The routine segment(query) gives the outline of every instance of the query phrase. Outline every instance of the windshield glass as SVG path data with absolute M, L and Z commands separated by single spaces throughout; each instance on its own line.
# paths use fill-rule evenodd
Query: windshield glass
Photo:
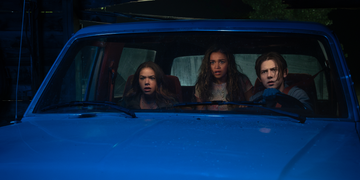
M 136 111 L 172 112 L 170 111 L 211 113 L 215 111 L 219 113 L 272 113 L 265 110 L 261 111 L 256 106 L 281 109 L 285 111 L 292 111 L 314 117 L 347 117 L 347 110 L 340 84 L 338 81 L 336 69 L 332 67 L 332 57 L 327 40 L 320 36 L 289 33 L 251 33 L 229 32 L 178 32 L 172 33 L 128 34 L 89 37 L 76 40 L 65 55 L 37 104 L 34 113 L 103 112 L 116 111 L 106 106 L 95 105 L 77 106 L 64 106 L 64 104 L 80 101 L 93 102 L 111 102 L 119 106 Z M 233 104 L 220 104 L 215 102 L 237 102 Z M 203 102 L 213 102 L 208 104 Z

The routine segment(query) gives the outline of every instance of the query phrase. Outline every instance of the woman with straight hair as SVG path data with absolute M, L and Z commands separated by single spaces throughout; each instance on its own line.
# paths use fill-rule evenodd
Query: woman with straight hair
M 165 80 L 165 75 L 159 66 L 153 62 L 145 62 L 140 65 L 137 69 L 134 75 L 129 92 L 125 96 L 121 102 L 121 106 L 132 109 L 155 109 L 173 106 L 172 105 L 176 102 L 171 93 L 167 90 Z

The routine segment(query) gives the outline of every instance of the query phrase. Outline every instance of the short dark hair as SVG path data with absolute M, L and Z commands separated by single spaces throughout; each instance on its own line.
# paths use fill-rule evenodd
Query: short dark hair
M 283 74 L 287 68 L 287 64 L 285 60 L 279 53 L 275 52 L 269 52 L 263 54 L 256 60 L 255 67 L 256 73 L 259 78 L 260 78 L 261 68 L 262 63 L 265 61 L 269 60 L 273 60 L 277 68 L 279 73 L 278 74 L 278 78 L 282 77 L 283 75 Z

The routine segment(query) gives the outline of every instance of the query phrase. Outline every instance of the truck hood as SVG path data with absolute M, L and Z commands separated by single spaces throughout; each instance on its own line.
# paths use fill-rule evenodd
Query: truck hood
M 21 123 L 1 128 L 1 136 L 0 169 L 2 175 L 5 179 L 30 178 L 62 179 L 66 178 L 109 179 L 213 179 L 218 178 L 233 179 L 357 179 L 357 173 L 360 168 L 360 145 L 354 122 L 325 121 L 309 120 L 302 124 L 288 117 L 243 115 L 237 116 L 218 115 L 206 116 L 190 114 L 172 114 L 168 113 L 154 114 L 139 113 L 137 118 L 125 118 L 118 115 L 98 115 L 94 117 L 83 118 L 67 116 L 34 118 L 28 117 Z

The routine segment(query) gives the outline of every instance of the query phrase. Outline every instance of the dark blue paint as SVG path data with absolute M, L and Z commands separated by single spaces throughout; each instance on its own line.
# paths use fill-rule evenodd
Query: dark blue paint
M 138 113 L 139 118 L 134 119 L 119 117 L 112 115 L 80 119 L 61 117 L 51 117 L 51 121 L 44 118 L 38 118 L 4 128 L 2 132 L 12 134 L 11 140 L 3 139 L 0 143 L 7 146 L 6 151 L 2 151 L 2 159 L 1 163 L 2 175 L 8 178 L 42 177 L 47 178 L 70 178 L 78 176 L 89 179 L 123 177 L 159 179 L 179 179 L 226 178 L 230 179 L 249 178 L 253 179 L 304 178 L 321 177 L 327 179 L 337 179 L 343 177 L 351 178 L 357 175 L 356 169 L 360 168 L 360 142 L 354 130 L 354 122 L 336 122 L 308 121 L 303 125 L 290 118 L 282 117 L 235 115 L 229 115 L 221 117 L 202 116 L 200 121 L 196 119 L 201 115 L 187 114 L 175 116 L 171 114 L 148 114 Z M 336 170 L 341 164 L 341 171 Z M 19 171 L 25 173 L 15 173 Z

